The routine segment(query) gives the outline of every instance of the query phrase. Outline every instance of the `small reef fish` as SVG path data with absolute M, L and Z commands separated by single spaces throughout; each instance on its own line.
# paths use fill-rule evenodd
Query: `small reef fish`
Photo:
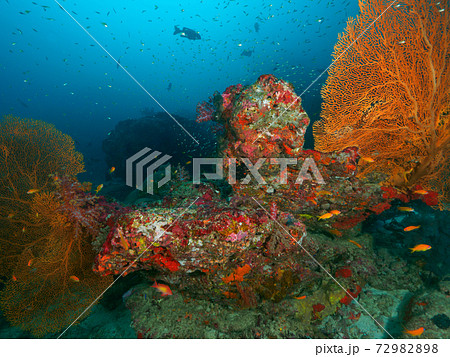
M 8 214 L 7 218 L 10 219 L 12 219 L 15 215 L 15 213 L 11 213 L 9 214 Z
M 13 281 L 17 281 L 17 279 L 15 275 L 12 275 L 12 279 Z
M 333 210 L 329 212 L 334 215 L 338 215 L 342 212 L 338 210 Z
M 424 327 L 419 328 L 414 330 L 409 330 L 405 329 L 404 331 L 405 333 L 410 335 L 413 336 L 420 336 L 424 331 L 425 330 Z
M 411 251 L 411 253 L 417 252 L 426 251 L 432 248 L 430 245 L 424 244 L 420 244 L 418 245 L 417 245 L 413 248 L 409 248 Z
M 361 160 L 366 161 L 366 162 L 371 163 L 375 162 L 375 160 L 373 158 L 369 157 L 361 157 Z
M 333 235 L 340 237 L 344 236 L 342 235 L 344 234 L 340 231 L 336 229 L 330 229 L 327 231 Z
M 414 209 L 410 207 L 398 207 L 396 208 L 400 211 L 407 212 L 414 212 Z
M 80 279 L 77 277 L 73 275 L 69 277 L 71 281 L 72 280 L 74 282 L 78 282 L 76 283 L 80 282 Z
M 155 281 L 152 287 L 156 288 L 157 290 L 161 292 L 162 296 L 161 294 L 162 297 L 166 296 L 173 295 L 173 294 L 169 286 L 164 284 L 159 284 Z
M 103 188 L 103 184 L 99 184 L 101 185 L 98 185 L 95 191 L 95 192 L 97 195 L 99 191 Z
M 306 295 L 303 296 L 295 297 L 292 298 L 299 300 L 302 300 L 306 298 Z
M 39 189 L 29 189 L 31 190 L 27 191 L 27 194 L 32 194 L 36 193 L 40 191 Z
M 327 213 L 326 213 L 318 217 L 319 220 L 323 219 L 327 219 L 332 217 L 333 215 L 333 213 L 329 213 L 331 212 Z
M 122 297 L 123 302 L 124 302 L 133 294 L 134 290 L 134 288 L 132 288 L 130 289 L 123 294 Z
M 415 194 L 425 195 L 428 194 L 428 191 L 424 190 L 417 190 L 412 192 Z
M 130 247 L 129 246 L 128 242 L 123 235 L 120 229 L 118 230 L 118 234 L 120 238 L 120 242 L 122 246 L 125 250 L 129 250 Z
M 355 245 L 359 248 L 363 248 L 362 247 L 360 244 L 353 240 L 348 240 L 349 242 L 354 244 Z
M 417 229 L 421 227 L 420 225 L 416 226 L 409 226 L 404 228 L 404 231 L 407 232 Z
M 318 191 L 317 194 L 320 195 L 333 195 L 333 193 L 329 191 L 323 190 L 322 191 Z
M 115 171 L 115 167 L 111 167 L 109 171 L 109 174 L 111 174 Z
M 28 265 L 29 268 L 32 264 L 33 262 L 33 259 L 30 259 L 28 262 L 27 266 Z

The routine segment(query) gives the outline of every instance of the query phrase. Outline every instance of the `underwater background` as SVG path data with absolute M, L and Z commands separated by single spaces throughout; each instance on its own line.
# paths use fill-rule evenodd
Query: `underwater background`
M 368 1 L 206 1 L 26 1 L 0 0 L 1 45 L 0 72 L 1 155 L 0 194 L 0 278 L 0 338 L 249 338 L 449 338 L 450 321 L 448 178 L 449 131 L 448 4 L 424 0 L 398 2 Z M 397 88 L 375 89 L 390 81 L 371 72 L 372 64 L 394 61 L 381 44 L 385 28 L 374 25 L 368 46 L 346 51 L 355 43 L 351 29 L 363 32 L 387 8 L 402 17 L 424 12 L 434 51 L 415 46 L 402 49 L 417 21 L 394 32 L 392 48 L 406 61 L 398 66 L 421 74 L 419 81 L 404 84 L 410 97 Z M 272 157 L 316 162 L 305 169 L 286 170 L 304 180 L 281 185 L 274 177 L 256 185 L 232 184 L 225 179 L 192 185 L 193 159 L 210 157 L 258 159 Z M 149 195 L 134 178 L 130 186 L 125 160 L 147 147 L 170 156 L 172 181 Z M 415 133 L 427 125 L 418 123 L 432 111 L 435 127 L 416 140 L 406 132 L 387 138 L 374 129 L 371 138 L 354 134 L 378 121 L 404 122 L 412 109 L 431 102 L 433 107 L 415 111 L 417 123 L 398 125 Z M 428 54 L 440 78 L 427 82 Z M 241 164 L 237 169 L 238 182 L 250 172 Z M 259 171 L 274 176 L 273 165 L 264 163 Z M 407 70 L 396 73 L 400 77 L 412 77 Z M 346 22 L 364 13 L 359 23 Z M 375 10 L 364 10 L 364 3 L 371 4 Z M 381 130 L 392 130 L 388 122 Z
M 88 3 L 63 1 L 62 5 L 170 113 L 194 119 L 196 103 L 213 94 L 215 90 L 222 91 L 232 83 L 251 84 L 262 74 L 270 73 L 294 83 L 297 93 L 303 92 L 329 65 L 334 44 L 348 17 L 358 15 L 357 2 L 347 1 L 309 1 L 251 2 L 175 1 L 153 2 L 129 1 L 125 4 L 119 1 Z M 1 41 L 5 53 L 1 62 L 1 78 L 7 85 L 0 98 L 2 113 L 33 117 L 53 124 L 76 139 L 78 149 L 84 154 L 87 171 L 86 179 L 97 181 L 104 179 L 102 173 L 108 169 L 104 164 L 101 142 L 120 120 L 142 117 L 145 110 L 160 112 L 161 108 L 54 2 L 8 1 L 0 2 L 3 34 Z M 325 80 L 324 75 L 304 93 L 309 116 L 316 120 L 320 111 L 320 85 Z M 173 35 L 175 26 L 191 28 L 201 33 L 201 40 L 192 40 Z M 307 145 L 312 148 L 312 132 Z M 190 146 L 197 143 L 186 142 Z

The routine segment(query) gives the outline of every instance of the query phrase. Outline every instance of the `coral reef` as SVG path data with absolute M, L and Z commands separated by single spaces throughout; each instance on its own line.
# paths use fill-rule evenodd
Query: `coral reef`
M 259 308 L 269 303 L 281 303 L 292 293 L 307 296 L 291 304 L 297 320 L 304 321 L 305 328 L 296 334 L 304 335 L 315 330 L 309 326 L 348 307 L 362 293 L 367 281 L 376 273 L 370 241 L 362 236 L 348 242 L 341 239 L 353 228 L 358 235 L 358 224 L 372 214 L 379 214 L 390 208 L 391 200 L 400 197 L 406 202 L 415 197 L 357 176 L 357 163 L 359 156 L 356 148 L 347 148 L 341 151 L 324 154 L 313 150 L 302 150 L 303 136 L 309 120 L 292 88 L 289 84 L 270 75 L 263 75 L 251 86 L 229 86 L 223 94 L 216 93 L 209 101 L 208 118 L 222 126 L 219 148 L 229 171 L 233 171 L 232 159 L 252 161 L 263 160 L 266 154 L 269 158 L 298 160 L 305 168 L 292 165 L 292 169 L 286 169 L 286 178 L 280 177 L 280 162 L 263 162 L 257 170 L 267 180 L 264 184 L 251 182 L 243 164 L 237 171 L 228 196 L 223 196 L 216 183 L 203 180 L 197 185 L 189 184 L 187 173 L 181 170 L 169 187 L 163 200 L 121 215 L 112 225 L 96 258 L 94 270 L 101 275 L 125 275 L 138 270 L 147 270 L 154 277 L 165 281 L 187 298 L 210 300 L 218 304 L 228 304 L 245 309 Z M 137 313 L 148 304 L 159 304 L 148 291 L 143 296 L 133 293 L 129 300 L 138 333 L 144 337 L 160 337 L 166 335 L 152 332 Z M 340 281 L 345 290 L 328 279 L 323 279 L 323 269 L 329 271 Z M 175 336 L 184 336 L 182 331 L 174 331 Z
M 86 192 L 91 188 L 82 185 L 72 179 L 55 179 L 55 191 L 36 193 L 30 205 L 30 222 L 41 230 L 34 229 L 31 234 L 34 239 L 19 256 L 11 276 L 0 295 L 0 304 L 5 316 L 12 324 L 30 332 L 35 336 L 43 336 L 48 333 L 58 331 L 66 327 L 78 317 L 111 282 L 108 278 L 102 278 L 93 272 L 91 267 L 95 254 L 91 245 L 91 239 L 99 233 L 101 218 L 106 215 L 105 205 L 98 205 L 99 198 Z
M 285 221 L 281 227 L 274 223 L 263 210 L 250 207 L 238 211 L 224 207 L 215 207 L 207 210 L 200 205 L 185 212 L 182 218 L 178 218 L 180 210 L 158 209 L 136 210 L 118 219 L 117 224 L 110 232 L 96 260 L 95 270 L 104 275 L 115 274 L 142 269 L 156 269 L 173 279 L 182 281 L 181 277 L 198 272 L 210 282 L 204 288 L 206 294 L 210 288 L 224 285 L 219 294 L 245 296 L 251 293 L 246 285 L 248 280 L 255 274 L 263 274 L 269 276 L 278 270 L 290 268 L 297 257 L 305 254 L 286 235 L 284 230 L 288 230 L 297 237 L 305 236 L 304 225 L 291 219 Z M 242 273 L 243 266 L 250 270 L 250 265 L 242 262 L 251 263 L 253 270 Z M 303 271 L 297 263 L 296 272 Z M 182 284 L 187 284 L 189 279 L 185 279 Z
M 220 126 L 219 149 L 229 174 L 230 191 L 224 197 L 221 183 L 202 180 L 200 184 L 191 185 L 185 172 L 171 183 L 163 200 L 121 216 L 112 227 L 96 259 L 95 270 L 102 275 L 124 274 L 143 269 L 149 271 L 152 277 L 170 283 L 174 296 L 160 298 L 149 286 L 133 291 L 127 302 L 138 338 L 185 337 L 283 337 L 328 336 L 330 326 L 342 325 L 343 337 L 356 337 L 360 334 L 386 336 L 373 320 L 356 309 L 354 299 L 367 295 L 366 287 L 384 285 L 376 273 L 387 269 L 393 288 L 408 287 L 414 292 L 420 285 L 417 266 L 412 266 L 412 276 L 402 280 L 395 276 L 399 268 L 397 262 L 385 263 L 374 255 L 372 237 L 361 232 L 361 223 L 371 216 L 379 217 L 399 199 L 403 204 L 420 198 L 423 206 L 437 204 L 437 194 L 433 192 L 423 195 L 412 191 L 401 192 L 392 187 L 379 185 L 379 176 L 358 177 L 358 150 L 353 147 L 330 153 L 302 149 L 304 132 L 309 120 L 290 84 L 269 75 L 263 75 L 251 86 L 229 86 L 222 94 L 216 92 L 203 107 L 201 122 L 214 121 Z M 277 330 L 261 330 L 261 316 L 256 311 L 283 310 L 287 319 L 276 323 Z M 245 320 L 246 331 L 234 324 L 232 317 L 221 319 L 225 305 L 239 307 L 236 318 Z M 384 321 L 399 320 L 399 308 L 388 311 Z M 285 167 L 283 176 L 280 162 L 271 159 L 290 159 L 295 161 Z M 162 315 L 156 311 L 166 305 L 174 312 Z M 180 329 L 168 331 L 167 326 L 176 322 L 180 324 Z M 201 315 L 194 311 L 201 306 L 211 312 Z M 322 269 L 327 270 L 343 287 L 328 278 Z M 146 318 L 144 311 L 156 313 L 156 320 Z M 251 181 L 259 174 L 265 183 Z M 397 297 L 388 297 L 386 301 L 399 303 Z M 413 186 L 416 192 L 423 187 Z M 198 304 L 190 304 L 193 298 Z
M 52 125 L 37 121 L 6 117 L 0 124 L 0 141 L 2 166 L 0 196 L 1 223 L 0 227 L 1 273 L 5 285 L 0 294 L 0 305 L 6 318 L 12 324 L 30 332 L 35 336 L 42 336 L 68 326 L 103 290 L 112 281 L 95 275 L 91 267 L 94 255 L 90 242 L 99 232 L 102 219 L 115 210 L 107 204 L 100 204 L 102 199 L 89 193 L 90 185 L 77 183 L 75 176 L 83 170 L 82 156 L 75 151 L 72 139 L 56 130 Z
M 410 297 L 399 286 L 416 292 L 422 266 L 415 264 L 408 269 L 404 261 L 390 261 L 381 250 L 375 255 L 372 247 L 379 242 L 362 232 L 360 223 L 374 216 L 372 225 L 388 231 L 385 212 L 407 203 L 425 212 L 429 205 L 437 205 L 437 193 L 430 191 L 424 195 L 419 185 L 406 192 L 378 184 L 380 176 L 358 177 L 359 151 L 355 146 L 328 153 L 302 149 L 303 138 L 309 119 L 291 85 L 270 75 L 263 75 L 251 86 L 231 85 L 222 94 L 217 93 L 199 107 L 202 125 L 212 127 L 208 121 L 214 121 L 220 128 L 218 148 L 228 171 L 228 180 L 201 180 L 191 184 L 189 173 L 181 162 L 173 172 L 174 179 L 151 200 L 135 195 L 134 200 L 141 205 L 131 208 L 108 202 L 104 197 L 90 193 L 90 184 L 80 184 L 73 176 L 50 172 L 45 175 L 50 181 L 46 186 L 31 188 L 22 195 L 27 215 L 15 223 L 14 215 L 4 218 L 16 224 L 28 222 L 19 232 L 30 237 L 14 259 L 5 255 L 5 260 L 12 261 L 10 274 L 0 295 L 0 304 L 10 322 L 38 336 L 57 331 L 69 324 L 96 298 L 115 276 L 145 275 L 148 281 L 157 281 L 172 293 L 163 296 L 148 284 L 132 287 L 121 297 L 130 310 L 138 337 L 325 337 L 338 325 L 343 337 L 356 337 L 358 333 L 372 335 L 379 326 L 359 311 L 355 299 L 366 299 L 368 305 L 379 307 L 390 303 L 396 306 L 380 316 L 385 325 L 401 320 L 407 322 L 399 296 Z M 377 275 L 381 270 L 398 291 L 393 294 L 373 292 L 385 283 Z M 446 326 L 446 318 L 434 313 L 435 326 Z M 441 260 L 435 267 L 435 274 L 446 274 Z M 156 312 L 164 305 L 174 313 L 163 315 Z M 397 271 L 410 271 L 411 277 L 395 277 Z M 399 212 L 406 217 L 415 210 L 410 207 Z M 411 216 L 403 222 L 412 226 L 418 223 Z M 167 324 L 180 323 L 179 328 L 167 330 Z M 196 312 L 201 305 L 206 309 L 204 315 Z M 407 233 L 414 240 L 415 231 Z M 276 316 L 277 311 L 283 311 L 284 316 Z M 263 323 L 270 327 L 262 330 Z M 382 299 L 372 298 L 378 294 Z
M 64 175 L 68 177 L 74 177 L 83 171 L 83 159 L 81 154 L 75 151 L 73 140 L 68 136 L 58 131 L 53 125 L 40 121 L 29 119 L 23 119 L 11 116 L 6 116 L 0 122 L 0 165 L 2 169 L 0 175 L 0 274 L 3 278 L 10 279 L 12 271 L 21 253 L 33 245 L 36 238 L 46 233 L 41 224 L 32 222 L 32 211 L 31 206 L 35 195 L 54 189 L 53 175 Z
M 442 5 L 426 0 L 408 0 L 397 6 L 389 6 L 389 2 L 382 0 L 360 1 L 360 14 L 357 19 L 349 19 L 345 33 L 340 36 L 333 55 L 336 61 L 331 65 L 325 86 L 321 89 L 324 102 L 322 109 L 322 119 L 314 124 L 315 147 L 321 151 L 332 151 L 341 150 L 349 145 L 359 147 L 362 156 L 370 159 L 360 161 L 358 166 L 363 176 L 375 171 L 385 173 L 391 183 L 398 187 L 410 188 L 417 184 L 440 193 L 442 205 L 449 200 L 449 177 L 450 135 L 449 118 L 450 106 L 449 23 L 448 11 L 443 11 Z M 364 30 L 364 36 L 359 37 Z

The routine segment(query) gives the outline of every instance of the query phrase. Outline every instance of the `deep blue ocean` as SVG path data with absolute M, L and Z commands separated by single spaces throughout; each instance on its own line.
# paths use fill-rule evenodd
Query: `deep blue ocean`
M 145 111 L 163 111 L 162 107 L 170 113 L 194 120 L 196 104 L 212 95 L 216 90 L 222 92 L 232 84 L 252 85 L 261 74 L 272 74 L 293 84 L 297 94 L 302 94 L 302 104 L 312 121 L 317 120 L 320 112 L 320 88 L 326 78 L 326 68 L 331 64 L 331 54 L 339 33 L 344 30 L 348 17 L 358 15 L 357 1 L 294 0 L 286 1 L 115 1 L 59 1 L 62 8 L 54 1 L 0 0 L 1 39 L 0 78 L 3 88 L 0 94 L 0 113 L 47 121 L 74 138 L 77 150 L 83 152 L 87 171 L 84 178 L 97 182 L 102 180 L 107 169 L 101 148 L 101 143 L 118 122 L 130 118 L 140 118 Z M 193 40 L 174 33 L 175 26 L 181 29 L 185 27 L 198 33 L 201 39 Z M 306 147 L 313 148 L 312 131 L 307 132 Z

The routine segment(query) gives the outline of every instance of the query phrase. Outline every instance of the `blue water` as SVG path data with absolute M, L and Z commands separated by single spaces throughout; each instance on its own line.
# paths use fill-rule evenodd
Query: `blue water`
M 271 73 L 294 84 L 297 93 L 302 95 L 302 103 L 312 120 L 317 120 L 320 110 L 320 88 L 326 77 L 326 73 L 316 79 L 331 63 L 331 54 L 339 32 L 343 31 L 348 17 L 358 15 L 357 1 L 278 1 L 120 1 L 116 0 L 89 2 L 67 0 L 59 2 L 65 11 L 54 1 L 0 0 L 1 37 L 0 78 L 3 89 L 0 93 L 0 113 L 32 118 L 52 123 L 76 140 L 77 149 L 84 154 L 91 180 L 101 177 L 105 170 L 101 142 L 120 120 L 141 117 L 144 110 L 163 111 L 156 101 L 170 113 L 194 119 L 196 104 L 212 95 L 216 89 L 222 93 L 230 84 L 251 84 L 262 74 Z M 190 40 L 174 34 L 174 26 L 186 27 L 198 32 L 202 40 Z M 308 131 L 306 146 L 312 147 L 312 134 Z M 120 68 L 117 60 L 129 73 Z

